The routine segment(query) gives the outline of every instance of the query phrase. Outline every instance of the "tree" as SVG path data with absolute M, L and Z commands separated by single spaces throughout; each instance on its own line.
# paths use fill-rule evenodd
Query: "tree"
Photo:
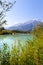
M 0 0 L 0 28 L 4 25 L 2 24 L 6 24 L 6 20 L 4 20 L 4 19 L 6 12 L 10 11 L 10 10 L 12 7 L 16 2 L 15 0 L 14 1 L 13 3 L 6 1 L 4 1 Z

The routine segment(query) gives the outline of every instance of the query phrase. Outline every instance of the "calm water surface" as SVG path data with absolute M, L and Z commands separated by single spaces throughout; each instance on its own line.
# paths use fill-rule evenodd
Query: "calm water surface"
M 19 39 L 22 44 L 26 42 L 25 41 L 29 39 L 31 41 L 33 38 L 33 36 L 29 34 L 16 34 L 14 35 L 0 35 L 0 47 L 4 44 L 2 43 L 7 43 L 10 47 L 14 44 L 13 43 L 17 42 L 15 43 L 18 44 L 18 41 Z

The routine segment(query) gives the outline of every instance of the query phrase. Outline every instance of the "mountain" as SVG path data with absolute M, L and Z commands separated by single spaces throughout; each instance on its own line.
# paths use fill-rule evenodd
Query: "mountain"
M 24 23 L 14 26 L 8 28 L 8 30 L 14 30 L 25 31 L 31 31 L 34 27 L 35 29 L 35 27 L 40 21 L 35 20 L 32 20 L 28 21 Z

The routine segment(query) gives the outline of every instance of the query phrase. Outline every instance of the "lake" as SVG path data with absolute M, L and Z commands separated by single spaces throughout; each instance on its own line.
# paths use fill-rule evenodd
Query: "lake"
M 29 34 L 16 34 L 12 35 L 0 35 L 0 47 L 4 44 L 2 43 L 7 43 L 9 47 L 13 46 L 14 43 L 18 44 L 18 40 L 20 40 L 21 44 L 24 44 L 26 40 L 30 40 L 30 42 L 33 38 L 33 36 Z

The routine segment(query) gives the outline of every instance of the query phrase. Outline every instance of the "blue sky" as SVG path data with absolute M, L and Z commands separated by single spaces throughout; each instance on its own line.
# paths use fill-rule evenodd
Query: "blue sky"
M 6 26 L 10 26 L 21 23 L 31 20 L 35 19 L 36 20 L 42 20 L 43 22 L 43 0 L 16 0 L 16 4 L 13 6 L 9 12 L 7 12 L 6 17 L 7 23 L 8 25 Z M 15 0 L 11 0 L 9 1 L 13 1 Z

